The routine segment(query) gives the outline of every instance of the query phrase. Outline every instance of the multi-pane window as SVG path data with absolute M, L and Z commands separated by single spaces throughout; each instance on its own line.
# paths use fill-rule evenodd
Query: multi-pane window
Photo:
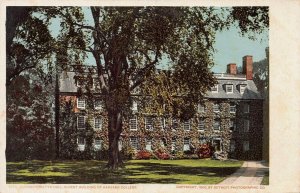
M 218 93 L 218 85 L 214 85 L 211 89 L 212 93 Z
M 132 147 L 134 149 L 138 149 L 138 141 L 137 137 L 130 137 L 131 148 Z
M 145 117 L 145 129 L 148 130 L 152 130 L 153 128 L 153 118 L 149 116 Z
M 220 111 L 220 107 L 219 104 L 215 103 L 213 106 L 213 111 L 215 112 L 219 112 Z
M 213 126 L 214 130 L 220 130 L 220 120 L 218 119 L 216 120 L 214 120 Z
M 198 130 L 200 131 L 204 131 L 205 127 L 205 123 L 204 119 L 200 119 L 198 125 Z
M 85 129 L 85 117 L 83 116 L 78 116 L 77 119 L 77 128 L 80 129 Z
M 188 121 L 184 121 L 183 126 L 183 127 L 185 131 L 190 131 L 190 120 L 186 120 Z
M 85 138 L 83 137 L 79 137 L 77 138 L 78 150 L 80 151 L 84 151 L 85 147 Z
M 175 151 L 176 147 L 176 142 L 175 138 L 172 138 L 171 149 L 173 151 Z
M 102 109 L 102 103 L 100 99 L 96 99 L 94 102 L 94 108 L 97 109 Z
M 178 128 L 178 123 L 177 119 L 172 119 L 172 129 L 175 130 Z
M 236 148 L 236 145 L 234 140 L 231 140 L 230 143 L 230 152 L 234 152 Z
M 231 84 L 226 84 L 225 86 L 226 90 L 226 93 L 233 93 L 233 85 Z
M 102 118 L 101 117 L 98 117 L 94 118 L 94 126 L 95 130 L 101 130 L 102 128 Z
M 249 108 L 250 108 L 248 103 L 244 103 L 243 108 L 244 106 L 244 113 L 249 113 Z
M 241 95 L 242 94 L 243 94 L 246 88 L 246 85 L 241 84 L 242 85 L 239 85 Z
M 249 151 L 250 149 L 249 141 L 243 141 L 243 149 L 244 153 L 245 151 Z
M 77 98 L 77 108 L 84 109 L 85 107 L 85 99 L 83 98 Z
M 130 130 L 137 130 L 137 117 L 135 116 L 129 119 L 129 126 Z
M 215 150 L 216 151 L 221 151 L 221 139 L 217 138 L 213 139 L 212 143 Z
M 162 117 L 160 119 L 159 117 L 158 123 L 158 127 L 162 129 L 166 128 L 165 127 L 165 119 L 166 118 Z
M 150 139 L 146 139 L 146 150 L 151 151 L 152 149 L 152 140 Z
M 234 104 L 230 104 L 230 113 L 236 113 L 236 105 Z
M 187 151 L 190 150 L 190 138 L 184 138 L 184 142 L 183 151 Z
M 200 113 L 204 113 L 205 111 L 205 107 L 203 105 L 199 104 L 198 107 L 198 112 Z
M 230 120 L 230 129 L 231 131 L 235 131 L 236 127 L 235 121 L 234 120 Z
M 249 123 L 250 124 L 249 121 L 250 120 L 245 119 L 244 122 L 244 132 L 249 132 L 249 125 L 250 127 Z
M 100 150 L 102 146 L 102 140 L 98 138 L 96 138 L 94 142 L 94 147 L 96 150 Z

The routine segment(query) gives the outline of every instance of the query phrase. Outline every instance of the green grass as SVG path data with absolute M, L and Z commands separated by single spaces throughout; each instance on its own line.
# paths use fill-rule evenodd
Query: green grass
M 262 185 L 269 185 L 269 172 L 266 172 L 265 176 L 264 176 L 262 181 L 261 184 Z
M 93 160 L 83 161 L 44 161 L 32 160 L 34 161 L 14 162 L 7 162 L 7 183 L 30 184 L 39 183 L 78 184 L 98 183 L 123 184 L 150 183 L 173 184 L 217 184 L 234 172 L 242 165 L 242 161 L 228 161 L 206 160 L 132 160 L 125 163 L 125 168 L 114 171 L 110 171 L 105 168 L 106 161 L 97 161 Z

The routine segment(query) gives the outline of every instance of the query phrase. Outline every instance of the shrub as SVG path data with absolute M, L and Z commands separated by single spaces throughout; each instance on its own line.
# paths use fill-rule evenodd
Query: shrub
M 151 153 L 146 150 L 142 150 L 138 151 L 136 155 L 136 159 L 150 159 L 151 157 Z
M 121 151 L 122 159 L 126 160 L 130 160 L 135 158 L 136 154 L 134 149 L 130 147 L 124 147 Z
M 199 159 L 203 158 L 207 158 L 211 157 L 212 153 L 213 153 L 212 150 L 211 146 L 208 144 L 203 144 L 201 145 L 200 145 L 196 151 L 197 155 Z
M 167 160 L 165 159 L 170 159 L 170 157 L 169 153 L 168 153 L 165 151 L 161 149 L 159 149 L 155 151 L 155 155 L 156 155 L 158 159 Z

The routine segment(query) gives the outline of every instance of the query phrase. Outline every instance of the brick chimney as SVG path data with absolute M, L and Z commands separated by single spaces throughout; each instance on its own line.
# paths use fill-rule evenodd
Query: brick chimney
M 253 61 L 252 56 L 248 55 L 247 55 L 243 57 L 243 74 L 247 75 L 246 76 L 247 81 L 248 80 L 252 80 L 253 78 Z
M 237 67 L 235 63 L 231 63 L 227 65 L 227 72 L 228 74 L 232 74 L 236 75 L 237 73 Z

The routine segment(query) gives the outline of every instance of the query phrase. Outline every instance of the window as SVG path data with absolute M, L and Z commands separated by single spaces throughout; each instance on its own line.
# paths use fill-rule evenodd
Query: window
M 77 128 L 80 129 L 85 129 L 85 117 L 83 116 L 78 116 L 77 119 Z
M 178 123 L 177 119 L 172 119 L 172 129 L 175 130 L 178 128 Z
M 137 137 L 130 137 L 130 142 L 133 149 L 138 149 L 138 141 Z
M 236 127 L 235 121 L 234 120 L 230 120 L 230 129 L 231 131 L 235 131 Z
M 233 93 L 233 85 L 231 84 L 227 84 L 226 86 L 225 84 L 226 92 L 227 93 Z
M 218 93 L 218 85 L 216 85 L 211 88 L 212 93 Z
M 236 145 L 234 140 L 231 140 L 230 143 L 230 152 L 234 152 L 236 148 Z
M 162 138 L 160 142 L 162 148 L 163 146 L 163 148 L 166 147 L 167 147 L 167 140 L 164 138 Z
M 138 106 L 136 101 L 133 101 L 132 107 L 132 111 L 138 111 Z
M 190 131 L 190 120 L 186 121 L 185 121 L 183 125 L 184 130 L 186 131 Z
M 204 119 L 200 119 L 198 125 L 198 130 L 200 131 L 204 131 L 205 125 L 205 123 Z
M 184 138 L 184 142 L 183 151 L 189 151 L 190 149 L 190 138 Z
M 100 110 L 102 109 L 102 103 L 100 99 L 96 99 L 94 102 L 94 108 Z
M 205 107 L 203 105 L 199 104 L 198 107 L 198 112 L 200 113 L 204 113 L 205 111 Z
M 145 129 L 148 130 L 152 130 L 153 128 L 153 118 L 148 116 L 148 117 L 143 118 L 145 119 Z
M 248 103 L 244 103 L 244 113 L 249 113 L 249 104 Z
M 214 130 L 220 130 L 220 120 L 214 120 L 213 126 Z
M 171 149 L 171 151 L 175 151 L 176 147 L 176 142 L 175 138 L 172 138 Z
M 85 99 L 83 98 L 77 98 L 77 108 L 84 109 L 85 107 Z
M 165 119 L 166 118 L 162 117 L 160 119 L 159 117 L 158 123 L 158 127 L 162 129 L 166 128 L 165 127 Z
M 246 85 L 242 84 L 238 87 L 240 88 L 240 93 L 243 94 L 246 88 Z
M 146 139 L 146 148 L 145 149 L 149 151 L 152 151 L 152 140 L 150 139 Z
M 98 138 L 96 138 L 94 142 L 94 146 L 95 150 L 100 150 L 102 146 L 102 140 Z
M 221 151 L 221 140 L 222 139 L 216 138 L 212 140 L 212 144 L 216 152 L 217 151 Z
M 101 117 L 98 117 L 94 118 L 94 129 L 97 130 L 101 130 L 102 128 L 102 118 Z
M 243 144 L 243 149 L 244 153 L 245 151 L 249 151 L 250 150 L 249 141 L 244 141 Z
M 78 150 L 80 151 L 84 151 L 85 147 L 85 138 L 83 137 L 79 137 L 77 138 Z
M 236 105 L 234 104 L 230 104 L 230 113 L 236 113 Z
M 206 144 L 206 138 L 202 136 L 199 138 L 199 142 L 201 145 Z
M 219 112 L 220 111 L 219 104 L 214 104 L 213 107 L 213 111 L 215 112 Z
M 249 120 L 244 120 L 244 132 L 249 132 Z
M 135 116 L 131 118 L 130 117 L 129 124 L 130 130 L 137 130 L 137 117 Z

